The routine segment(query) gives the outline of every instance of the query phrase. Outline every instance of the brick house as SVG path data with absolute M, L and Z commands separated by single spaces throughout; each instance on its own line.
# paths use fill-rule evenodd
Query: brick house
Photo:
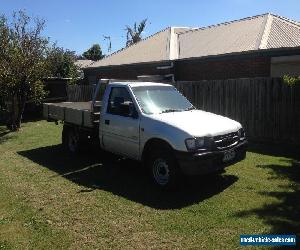
M 169 27 L 146 38 L 138 43 L 122 49 L 94 63 L 83 69 L 85 77 L 92 84 L 101 78 L 134 79 L 143 75 L 157 75 L 179 81 L 239 78 L 281 76 L 285 74 L 294 75 L 300 75 L 300 23 L 286 18 L 269 13 L 201 28 Z

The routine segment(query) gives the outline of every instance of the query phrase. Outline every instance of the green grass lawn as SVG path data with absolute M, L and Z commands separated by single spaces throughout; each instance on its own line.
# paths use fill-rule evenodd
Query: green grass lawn
M 134 248 L 143 249 L 155 248 L 230 249 L 239 248 L 239 234 L 267 234 L 271 233 L 300 234 L 300 167 L 295 155 L 285 147 L 272 147 L 252 145 L 245 160 L 231 167 L 221 176 L 194 178 L 187 180 L 184 187 L 174 192 L 164 193 L 154 188 L 145 173 L 137 163 L 102 154 L 95 149 L 72 158 L 64 153 L 60 144 L 62 127 L 43 121 L 24 123 L 22 130 L 17 133 L 8 133 L 4 127 L 0 127 L 0 249 L 55 249 L 59 248 L 92 249 L 115 248 L 130 249 Z

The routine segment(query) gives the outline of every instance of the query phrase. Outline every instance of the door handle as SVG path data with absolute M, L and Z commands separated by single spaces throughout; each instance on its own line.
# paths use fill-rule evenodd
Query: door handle
M 110 120 L 105 120 L 105 124 L 108 125 L 110 124 Z

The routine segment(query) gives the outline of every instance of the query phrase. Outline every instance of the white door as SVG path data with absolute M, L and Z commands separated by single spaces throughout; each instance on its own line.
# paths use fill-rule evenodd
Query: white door
M 103 115 L 101 124 L 103 133 L 102 134 L 102 139 L 103 145 L 105 149 L 111 152 L 129 157 L 134 159 L 138 159 L 139 153 L 139 137 L 140 131 L 139 127 L 140 121 L 130 95 L 128 91 L 125 87 L 112 87 L 109 98 L 106 112 Z

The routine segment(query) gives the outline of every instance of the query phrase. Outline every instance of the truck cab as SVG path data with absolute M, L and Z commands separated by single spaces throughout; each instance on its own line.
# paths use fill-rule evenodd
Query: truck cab
M 244 131 L 240 123 L 225 117 L 196 109 L 187 99 L 178 92 L 174 86 L 167 84 L 147 82 L 116 82 L 108 85 L 103 97 L 99 130 L 100 145 L 104 149 L 119 155 L 143 162 L 149 168 L 155 182 L 162 186 L 172 184 L 182 173 L 188 175 L 207 174 L 222 170 L 225 166 L 230 165 L 245 158 L 247 142 Z

